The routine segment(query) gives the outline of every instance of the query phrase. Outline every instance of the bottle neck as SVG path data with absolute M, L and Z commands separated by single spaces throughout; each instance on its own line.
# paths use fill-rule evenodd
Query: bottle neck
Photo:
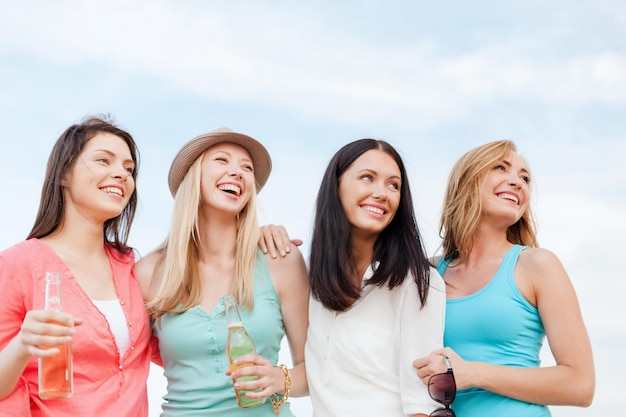
M 225 313 L 227 321 L 229 327 L 242 327 L 242 322 L 240 314 L 238 308 L 237 304 L 233 296 L 229 295 L 224 297 Z
M 45 309 L 48 310 L 62 311 L 62 305 L 60 281 L 60 277 L 59 273 L 52 273 L 48 272 L 46 275 L 46 284 L 45 305 Z

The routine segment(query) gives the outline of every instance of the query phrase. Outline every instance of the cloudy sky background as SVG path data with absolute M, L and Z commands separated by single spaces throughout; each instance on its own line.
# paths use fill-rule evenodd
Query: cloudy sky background
M 293 235 L 309 240 L 315 195 L 323 170 L 332 155 L 341 145 L 364 136 L 386 139 L 398 149 L 407 163 L 420 226 L 430 254 L 438 249 L 438 218 L 447 175 L 454 161 L 464 152 L 484 142 L 506 138 L 515 140 L 521 153 L 529 160 L 534 177 L 533 205 L 537 213 L 540 243 L 560 256 L 576 288 L 593 345 L 597 372 L 597 392 L 591 408 L 552 407 L 554 417 L 611 415 L 625 406 L 626 303 L 622 300 L 626 287 L 622 264 L 626 206 L 626 6 L 621 0 L 529 1 L 428 2 L 415 0 L 357 1 L 184 1 L 149 0 L 87 1 L 0 0 L 0 175 L 3 191 L 0 206 L 0 248 L 25 239 L 36 213 L 46 160 L 54 142 L 66 127 L 91 114 L 108 113 L 137 139 L 142 158 L 138 186 L 141 201 L 130 242 L 144 254 L 161 241 L 167 230 L 172 204 L 166 181 L 170 161 L 181 145 L 193 136 L 223 126 L 254 136 L 265 144 L 273 157 L 274 171 L 260 197 L 261 223 L 283 223 Z M 157 416 L 165 382 L 156 367 L 150 378 L 151 416 Z M 293 408 L 303 417 L 311 416 L 308 398 L 295 400 Z M 544 364 L 553 363 L 546 349 Z

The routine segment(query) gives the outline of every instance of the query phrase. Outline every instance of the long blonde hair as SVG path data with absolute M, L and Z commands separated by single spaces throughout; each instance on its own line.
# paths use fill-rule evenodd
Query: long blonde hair
M 157 318 L 166 313 L 180 313 L 200 303 L 202 284 L 198 266 L 200 239 L 198 215 L 201 204 L 201 168 L 204 152 L 191 165 L 176 193 L 170 232 L 165 242 L 156 250 L 160 255 L 155 268 L 155 277 L 158 281 L 158 290 L 155 298 L 147 304 L 149 311 Z M 237 217 L 237 235 L 235 247 L 235 258 L 234 273 L 231 290 L 240 304 L 245 308 L 250 310 L 254 308 L 253 279 L 258 250 L 259 228 L 256 211 L 256 188 L 251 194 L 249 201 Z
M 445 195 L 440 224 L 439 234 L 442 239 L 443 257 L 452 259 L 461 262 L 467 259 L 472 248 L 472 237 L 480 222 L 483 208 L 480 194 L 483 181 L 487 173 L 495 163 L 501 160 L 511 151 L 517 152 L 514 142 L 507 140 L 501 140 L 488 143 L 475 148 L 463 155 L 455 164 L 451 170 Z M 534 247 L 538 246 L 535 231 L 535 221 L 529 204 L 520 219 L 507 229 L 507 240 L 512 243 Z

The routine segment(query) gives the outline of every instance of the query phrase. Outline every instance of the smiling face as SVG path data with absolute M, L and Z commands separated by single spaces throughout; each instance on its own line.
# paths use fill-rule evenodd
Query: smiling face
M 497 219 L 501 219 L 507 227 L 516 223 L 523 215 L 529 203 L 530 175 L 525 163 L 521 157 L 515 152 L 511 151 L 505 157 L 500 160 L 495 162 L 485 175 L 482 183 L 481 192 L 483 207 L 483 217 Z
M 376 238 L 389 224 L 393 219 L 399 205 L 402 182 L 400 170 L 394 159 L 389 154 L 376 149 L 367 151 L 357 158 L 339 178 L 339 194 L 342 207 L 351 226 L 353 238 Z
M 135 188 L 133 174 L 135 166 L 129 147 L 123 139 L 111 133 L 105 132 L 100 132 L 87 142 L 63 181 L 64 191 L 68 209 L 67 214 L 79 212 L 82 217 L 99 222 L 103 222 L 119 215 L 126 206 Z
M 202 162 L 201 191 L 201 198 L 204 205 L 211 208 L 232 213 L 236 215 L 245 207 L 255 189 L 255 182 L 253 162 L 247 150 L 239 145 L 231 143 L 221 143 L 211 147 L 204 153 Z

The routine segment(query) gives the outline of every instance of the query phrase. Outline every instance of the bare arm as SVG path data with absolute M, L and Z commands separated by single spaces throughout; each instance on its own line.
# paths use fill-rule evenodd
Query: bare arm
M 306 266 L 301 252 L 296 248 L 292 248 L 291 256 L 283 258 L 270 258 L 266 256 L 268 267 L 272 280 L 280 299 L 282 316 L 285 326 L 287 339 L 289 343 L 293 366 L 291 373 L 293 384 L 291 395 L 295 397 L 308 395 L 308 387 L 305 370 L 304 353 L 308 323 L 309 287 Z M 276 392 L 282 392 L 284 388 L 284 376 L 281 371 L 277 369 L 278 375 L 278 384 L 275 388 Z
M 134 273 L 141 289 L 144 301 L 150 301 L 156 296 L 157 286 L 157 280 L 154 276 L 156 263 L 158 259 L 158 255 L 153 251 L 139 260 L 134 267 Z
M 584 323 L 575 291 L 567 274 L 557 257 L 549 251 L 542 249 L 527 249 L 521 253 L 516 272 L 516 280 L 521 291 L 531 303 L 535 302 L 546 331 L 548 341 L 556 363 L 553 367 L 525 368 L 501 366 L 484 363 L 465 361 L 451 349 L 447 347 L 434 353 L 429 357 L 416 360 L 414 365 L 418 368 L 418 374 L 426 381 L 430 374 L 444 371 L 441 367 L 442 361 L 437 359 L 444 353 L 449 356 L 453 366 L 458 389 L 479 387 L 506 396 L 527 402 L 550 405 L 560 405 L 589 406 L 593 398 L 595 387 L 595 373 L 591 345 Z

